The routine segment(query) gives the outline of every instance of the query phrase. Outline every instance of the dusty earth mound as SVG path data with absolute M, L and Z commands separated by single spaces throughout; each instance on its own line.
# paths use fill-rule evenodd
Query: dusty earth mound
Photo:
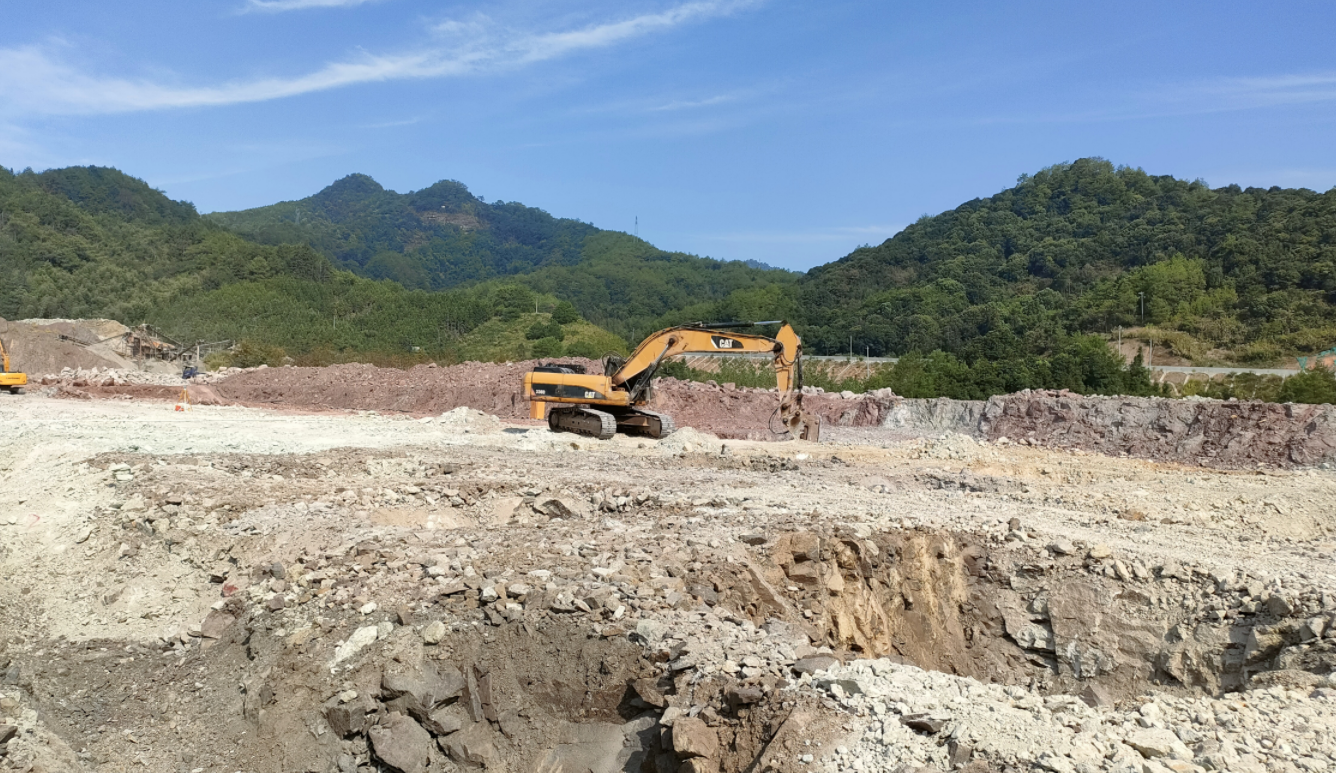
M 1153 398 L 1088 397 L 1065 392 L 1024 392 L 978 401 L 903 399 L 884 389 L 863 395 L 826 393 L 810 388 L 804 396 L 804 408 L 822 417 L 828 436 L 876 443 L 955 433 L 993 440 L 1004 438 L 1017 442 L 1220 467 L 1313 466 L 1336 463 L 1336 407 Z M 200 403 L 397 412 L 427 417 L 464 407 L 512 421 L 528 419 L 530 409 L 521 394 L 522 378 L 538 361 L 510 363 L 468 363 L 447 367 L 426 364 L 405 371 L 355 363 L 321 368 L 263 368 L 204 377 L 210 387 L 192 386 L 191 400 Z M 777 412 L 780 397 L 773 391 L 664 378 L 657 380 L 650 408 L 672 416 L 679 427 L 692 427 L 722 439 L 781 440 Z M 155 380 L 88 368 L 40 380 L 61 396 L 178 399 L 176 379 Z M 61 357 L 92 356 L 79 346 L 50 339 L 54 332 L 29 333 L 43 336 L 48 355 L 60 345 L 74 350 Z M 596 374 L 603 367 L 597 361 L 569 359 Z M 26 339 L 18 336 L 14 349 L 21 354 Z
M 777 432 L 783 428 L 778 418 L 779 396 L 775 390 L 746 388 L 662 378 L 656 383 L 652 408 L 673 416 L 678 426 L 692 426 L 726 438 L 768 440 L 788 437 Z M 886 389 L 864 395 L 841 395 L 811 390 L 804 397 L 803 408 L 820 416 L 826 426 L 859 427 L 878 427 L 895 404 L 895 396 Z
M 12 322 L 0 320 L 0 334 L 10 355 L 12 369 L 36 376 L 59 372 L 66 368 L 82 369 L 127 367 L 133 365 L 103 347 L 97 350 L 63 338 L 73 338 L 85 344 L 95 343 L 99 340 L 67 321 L 51 321 L 48 325 L 46 320 Z
M 521 391 L 522 377 L 540 361 L 499 364 L 470 362 L 444 368 L 428 363 L 405 371 L 360 364 L 337 365 L 324 368 L 285 368 L 249 370 L 226 379 L 215 389 L 220 398 L 251 405 L 274 404 L 294 407 L 392 411 L 424 415 L 437 414 L 464 406 L 507 419 L 528 419 L 529 411 Z M 735 388 L 665 378 L 658 380 L 650 408 L 673 416 L 679 426 L 691 426 L 723 437 L 766 440 L 778 437 L 770 428 L 780 399 L 774 390 Z M 820 414 L 828 424 L 843 426 L 878 426 L 893 402 L 886 393 L 848 399 L 820 393 L 805 396 L 805 407 Z M 569 358 L 562 360 L 585 366 L 589 373 L 600 373 L 601 362 Z

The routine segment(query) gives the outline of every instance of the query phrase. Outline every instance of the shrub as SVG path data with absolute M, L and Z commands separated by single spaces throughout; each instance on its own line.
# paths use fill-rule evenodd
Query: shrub
M 567 301 L 561 301 L 556 306 L 551 315 L 552 322 L 561 325 L 569 324 L 579 320 L 580 316 L 574 305 Z
M 554 337 L 547 337 L 538 340 L 533 344 L 531 356 L 534 358 L 540 358 L 561 357 L 566 353 L 560 340 Z
M 1319 367 L 1289 378 L 1284 381 L 1279 392 L 1278 401 L 1314 404 L 1336 404 L 1336 372 Z
M 226 367 L 250 368 L 265 365 L 275 367 L 282 365 L 287 356 L 283 348 L 250 340 L 243 340 L 237 344 L 222 358 L 215 360 Z

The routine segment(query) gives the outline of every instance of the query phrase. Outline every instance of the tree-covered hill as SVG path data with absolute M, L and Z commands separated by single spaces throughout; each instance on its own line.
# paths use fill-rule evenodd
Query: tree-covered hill
M 191 205 L 173 201 L 141 181 L 109 168 L 85 167 L 16 174 L 0 166 L 0 317 L 109 317 L 132 325 L 149 321 L 182 340 L 246 339 L 299 354 L 315 351 L 334 353 L 429 351 L 448 359 L 463 349 L 470 333 L 490 320 L 514 320 L 537 307 L 550 311 L 558 302 L 515 284 L 496 284 L 449 292 L 411 291 L 394 282 L 366 279 L 336 268 L 321 254 L 306 244 L 258 245 L 197 214 Z M 571 328 L 571 344 L 592 341 L 591 348 L 614 346 L 616 339 L 581 321 Z
M 473 196 L 463 184 L 447 180 L 413 193 L 401 194 L 387 190 L 367 175 L 353 174 L 302 200 L 237 212 L 215 213 L 209 218 L 251 239 L 265 244 L 306 243 L 328 256 L 338 266 L 370 278 L 390 279 L 412 289 L 442 289 L 477 281 L 529 272 L 544 265 L 573 265 L 579 261 L 584 238 L 599 229 L 576 220 L 554 218 L 542 210 L 500 201 L 488 204 Z
M 369 176 L 355 173 L 302 200 L 236 212 L 215 213 L 207 217 L 237 233 L 264 244 L 305 243 L 328 257 L 335 265 L 369 278 L 392 280 L 409 288 L 439 290 L 510 278 L 539 292 L 572 301 L 586 318 L 631 340 L 664 324 L 722 313 L 745 316 L 754 306 L 755 293 L 796 287 L 798 274 L 737 261 L 720 261 L 661 250 L 642 240 L 620 232 L 603 230 L 577 220 L 556 218 L 542 210 L 514 202 L 486 202 L 470 193 L 464 184 L 446 179 L 422 190 L 402 194 L 387 190 Z M 769 306 L 754 313 L 774 315 Z
M 477 340 L 496 340 L 517 351 L 516 331 L 467 337 L 490 320 L 553 311 L 559 301 L 570 302 L 584 319 L 632 344 L 658 327 L 693 321 L 787 318 L 797 323 L 811 352 L 869 351 L 874 354 L 941 353 L 928 362 L 977 370 L 978 392 L 1066 381 L 1049 376 L 1063 356 L 1084 362 L 1095 343 L 1080 336 L 1129 328 L 1128 336 L 1155 336 L 1157 355 L 1166 349 L 1204 364 L 1273 363 L 1336 345 L 1336 191 L 1218 188 L 1086 159 L 1023 176 L 1015 187 L 920 221 L 877 247 L 866 247 L 804 275 L 660 250 L 640 239 L 513 203 L 484 202 L 450 180 L 407 195 L 387 191 L 365 175 L 353 175 L 300 202 L 205 217 L 115 169 L 84 167 L 16 174 L 0 168 L 0 317 L 109 316 L 131 324 L 149 320 L 185 338 L 249 338 L 299 353 L 311 351 L 477 351 Z
M 1101 159 L 1084 159 L 1023 176 L 1014 188 L 917 222 L 879 246 L 860 249 L 842 259 L 811 270 L 802 283 L 799 299 L 808 342 L 825 351 L 846 351 L 851 335 L 858 352 L 866 344 L 875 355 L 945 350 L 971 361 L 1050 351 L 1064 335 L 1087 332 L 1111 333 L 1119 326 L 1155 325 L 1189 356 L 1267 363 L 1290 353 L 1312 352 L 1336 343 L 1336 190 L 1321 194 L 1301 189 L 1218 188 L 1115 166 Z
M 109 317 L 133 323 L 149 320 L 170 300 L 214 290 L 225 285 L 280 276 L 315 282 L 328 281 L 334 270 L 323 256 L 305 245 L 266 246 L 255 244 L 201 218 L 190 204 L 174 202 L 141 181 L 109 168 L 79 167 L 17 175 L 0 166 L 0 317 Z

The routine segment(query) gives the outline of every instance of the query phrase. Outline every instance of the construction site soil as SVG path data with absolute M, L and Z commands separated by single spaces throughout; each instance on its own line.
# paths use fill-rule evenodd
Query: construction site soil
M 197 384 L 90 368 L 51 373 L 26 396 L 0 396 L 0 478 L 9 503 L 0 516 L 0 770 L 205 773 L 422 771 L 708 773 L 827 771 L 1321 771 L 1336 767 L 1336 446 L 1331 407 L 1021 394 L 975 403 L 809 393 L 805 403 L 828 423 L 823 442 L 779 441 L 766 428 L 777 394 L 661 379 L 653 405 L 686 427 L 663 440 L 564 436 L 528 421 L 518 382 L 531 363 L 385 371 L 367 366 L 255 369 Z

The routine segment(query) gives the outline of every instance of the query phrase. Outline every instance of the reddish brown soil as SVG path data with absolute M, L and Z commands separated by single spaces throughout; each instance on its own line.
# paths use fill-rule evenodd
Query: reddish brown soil
M 224 380 L 212 388 L 219 401 L 290 407 L 390 411 L 421 415 L 438 414 L 464 405 L 511 421 L 529 418 L 529 408 L 521 393 L 522 377 L 538 363 L 532 361 L 506 364 L 469 363 L 448 367 L 421 365 L 405 371 L 358 364 L 313 368 L 290 367 L 249 371 Z M 779 394 L 762 390 L 726 388 L 667 378 L 659 380 L 651 409 L 670 414 L 679 426 L 692 426 L 724 437 L 765 439 L 777 437 L 768 429 L 779 402 Z M 828 396 L 808 396 L 804 406 L 819 413 L 827 423 L 849 426 L 877 426 L 886 407 L 885 401 L 869 399 L 846 400 Z M 601 364 L 591 360 L 573 360 L 593 373 L 601 370 Z
M 507 363 L 466 363 L 444 368 L 429 364 L 403 370 L 360 364 L 344 364 L 320 368 L 290 367 L 249 371 L 228 378 L 213 386 L 214 393 L 223 401 L 262 405 L 399 412 L 420 415 L 438 414 L 464 405 L 506 419 L 528 418 L 528 405 L 521 396 L 522 375 L 534 367 L 535 362 Z M 586 366 L 592 372 L 600 372 L 601 364 L 586 360 L 571 360 Z

